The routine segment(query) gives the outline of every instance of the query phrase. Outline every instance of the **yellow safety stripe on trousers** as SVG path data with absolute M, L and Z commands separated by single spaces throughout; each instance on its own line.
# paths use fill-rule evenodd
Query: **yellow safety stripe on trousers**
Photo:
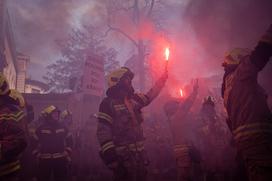
M 128 109 L 127 108 L 125 104 L 118 104 L 120 105 L 115 105 L 113 106 L 116 111 L 124 110 Z
M 132 144 L 124 145 L 116 147 L 116 150 L 119 151 L 127 150 L 131 151 L 135 151 L 135 152 L 139 151 L 143 151 L 144 149 L 144 142 L 142 141 L 138 142 Z
M 189 146 L 187 145 L 175 145 L 174 148 L 174 152 L 177 153 L 175 152 L 180 153 L 188 153 L 189 151 Z
M 272 123 L 253 123 L 249 124 L 243 125 L 237 128 L 233 131 L 233 133 L 235 140 L 246 139 L 256 134 L 264 133 L 268 133 L 272 134 Z
M 22 119 L 25 115 L 23 111 L 19 111 L 18 113 L 14 114 L 13 113 L 9 114 L 1 114 L 0 116 L 0 120 L 12 120 L 18 122 Z
M 97 116 L 98 118 L 103 119 L 107 121 L 112 124 L 112 117 L 105 113 L 101 112 L 99 112 Z
M 174 155 L 175 157 L 180 159 L 181 157 L 181 159 L 188 158 L 189 156 L 189 152 L 190 148 L 186 145 L 176 145 L 174 148 Z
M 21 168 L 19 160 L 16 161 L 11 163 L 5 164 L 7 165 L 0 166 L 0 176 L 4 176 L 5 175 L 10 174 L 20 169 Z
M 106 143 L 101 146 L 101 149 L 103 153 L 111 148 L 114 148 L 115 146 L 113 142 L 114 141 L 110 141 Z
M 67 153 L 68 152 L 63 152 L 61 153 L 52 153 L 54 154 L 48 153 L 43 153 L 39 155 L 39 158 L 44 159 L 55 159 L 64 157 L 68 156 Z

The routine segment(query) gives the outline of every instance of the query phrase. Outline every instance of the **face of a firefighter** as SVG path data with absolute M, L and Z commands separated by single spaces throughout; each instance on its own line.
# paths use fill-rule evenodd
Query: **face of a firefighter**
M 58 121 L 60 117 L 60 113 L 58 111 L 54 111 L 53 113 L 52 111 L 51 117 L 54 121 Z
M 134 93 L 134 89 L 132 85 L 132 79 L 128 76 L 126 76 L 122 78 L 120 82 L 122 89 L 123 89 L 127 92 L 129 93 L 127 94 L 131 94 Z

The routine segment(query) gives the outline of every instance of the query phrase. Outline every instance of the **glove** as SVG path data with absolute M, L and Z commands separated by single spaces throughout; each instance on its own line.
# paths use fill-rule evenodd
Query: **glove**
M 262 36 L 261 41 L 267 43 L 272 44 L 272 23 L 264 35 Z

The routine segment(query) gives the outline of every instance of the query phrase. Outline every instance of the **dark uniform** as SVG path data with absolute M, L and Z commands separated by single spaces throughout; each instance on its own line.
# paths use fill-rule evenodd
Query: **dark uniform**
M 24 128 L 25 118 L 25 114 L 22 110 L 17 104 L 17 100 L 13 97 L 10 96 L 11 91 L 10 90 L 6 78 L 0 72 L 0 180 L 10 181 L 14 181 L 18 179 L 18 173 L 21 168 L 21 165 L 19 159 L 20 154 L 23 152 L 27 145 L 25 132 Z
M 19 159 L 19 156 L 23 151 L 26 147 L 27 144 L 24 130 L 19 123 L 23 119 L 24 115 L 23 111 L 22 111 L 16 107 L 11 107 L 1 106 L 0 109 L 0 152 L 0 180 L 15 180 L 17 174 L 21 167 Z
M 36 129 L 35 134 L 36 144 L 36 148 L 32 153 L 37 156 L 38 162 L 38 181 L 45 181 L 50 180 L 51 176 L 53 176 L 55 180 L 62 181 L 68 180 L 68 162 L 70 161 L 70 157 L 72 149 L 72 138 L 66 127 L 65 127 L 57 121 L 49 121 L 50 117 L 47 117 L 41 125 Z M 53 110 L 56 111 L 57 107 Z
M 108 167 L 114 171 L 114 180 L 120 180 L 124 181 L 131 180 L 145 180 L 147 172 L 146 167 L 148 163 L 144 149 L 144 141 L 143 130 L 141 124 L 144 121 L 141 113 L 141 109 L 146 106 L 158 95 L 165 83 L 167 77 L 162 77 L 147 94 L 133 94 L 129 97 L 122 95 L 118 87 L 114 86 L 108 89 L 107 96 L 100 105 L 98 116 L 98 123 L 97 134 L 98 140 L 101 146 L 101 156 Z M 130 71 L 124 67 L 119 70 L 124 73 L 119 74 L 119 79 L 124 75 L 122 74 Z M 118 74 L 120 72 L 113 72 Z
M 223 65 L 225 68 L 224 83 L 223 81 L 222 92 L 224 99 L 224 103 L 228 114 L 228 118 L 227 122 L 229 127 L 233 134 L 237 148 L 242 157 L 247 170 L 249 181 L 268 181 L 272 180 L 272 116 L 267 104 L 266 98 L 267 97 L 257 81 L 258 72 L 262 70 L 269 60 L 272 55 L 272 25 L 270 28 L 255 48 L 255 49 L 247 54 L 241 55 L 243 49 L 235 49 L 227 56 Z
M 193 142 L 192 138 L 195 131 L 193 131 L 195 126 L 193 125 L 192 120 L 191 114 L 189 112 L 196 98 L 197 94 L 197 87 L 195 87 L 191 95 L 182 102 L 178 101 L 171 101 L 167 102 L 164 108 L 169 120 L 170 128 L 173 136 L 174 148 L 173 148 L 176 160 L 176 165 L 178 174 L 177 176 L 179 181 L 197 180 L 197 173 L 200 169 L 199 164 L 200 160 L 200 156 Z

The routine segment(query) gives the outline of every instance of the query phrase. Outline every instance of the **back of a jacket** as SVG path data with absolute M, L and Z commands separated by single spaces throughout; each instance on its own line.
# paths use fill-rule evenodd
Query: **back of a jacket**
M 10 174 L 20 169 L 20 164 L 18 159 L 20 154 L 23 152 L 27 145 L 25 132 L 24 129 L 22 122 L 25 116 L 23 111 L 18 108 L 19 107 L 8 105 L 10 106 L 2 106 L 0 109 L 0 146 L 1 150 L 0 155 L 0 176 L 4 176 L 5 175 Z

